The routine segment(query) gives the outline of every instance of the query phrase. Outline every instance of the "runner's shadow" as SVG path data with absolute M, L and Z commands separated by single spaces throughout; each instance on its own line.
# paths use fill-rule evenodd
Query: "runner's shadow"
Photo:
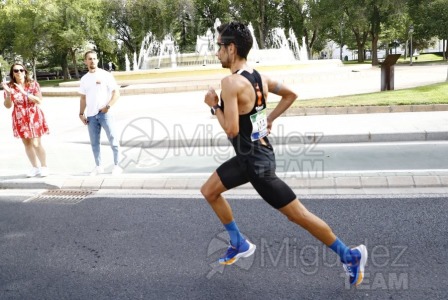
M 15 175 L 11 175 L 1 176 L 0 174 L 0 181 L 4 180 L 21 179 L 27 179 L 26 175 L 24 174 L 19 174 Z

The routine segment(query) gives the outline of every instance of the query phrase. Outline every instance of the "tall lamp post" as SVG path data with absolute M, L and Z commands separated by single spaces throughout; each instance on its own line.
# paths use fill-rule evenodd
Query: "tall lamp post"
M 413 48 L 412 37 L 414 30 L 414 26 L 412 25 L 411 24 L 409 28 L 410 40 L 410 66 L 414 65 L 413 64 Z
M 343 20 L 341 20 L 340 25 L 340 31 L 341 29 L 340 38 L 340 60 L 343 61 L 343 56 L 342 58 L 343 54 L 343 27 L 344 23 Z

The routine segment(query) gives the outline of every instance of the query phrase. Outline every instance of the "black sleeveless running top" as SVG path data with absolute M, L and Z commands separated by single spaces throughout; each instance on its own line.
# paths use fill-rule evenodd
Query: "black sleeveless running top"
M 261 76 L 255 69 L 252 74 L 244 70 L 239 70 L 234 73 L 240 74 L 250 81 L 255 91 L 255 101 L 254 106 L 250 112 L 239 116 L 239 132 L 237 136 L 229 139 L 233 146 L 237 155 L 246 155 L 255 154 L 260 147 L 271 147 L 267 137 L 266 110 L 266 101 L 264 97 Z M 253 132 L 253 122 L 259 123 L 261 122 L 260 128 L 265 128 L 260 132 Z M 221 98 L 221 108 L 224 112 L 224 99 Z M 264 139 L 266 145 L 262 145 L 259 139 Z M 259 121 L 255 121 L 254 117 L 258 117 Z M 263 112 L 264 114 L 264 121 L 263 118 Z

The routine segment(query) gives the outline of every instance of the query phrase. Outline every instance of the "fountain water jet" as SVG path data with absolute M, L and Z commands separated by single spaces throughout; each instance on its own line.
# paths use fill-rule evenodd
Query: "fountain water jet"
M 129 58 L 127 52 L 125 55 L 125 69 L 126 71 L 130 71 L 130 63 Z
M 157 69 L 161 68 L 162 59 L 167 58 L 169 59 L 170 64 L 171 68 L 175 68 L 177 67 L 176 56 L 177 51 L 178 53 L 178 48 L 175 43 L 175 41 L 171 34 L 167 34 L 161 43 L 161 47 L 159 49 L 158 58 L 158 62 Z
M 138 63 L 137 60 L 137 56 L 136 52 L 134 52 L 133 57 L 133 70 L 135 71 L 139 69 Z
M 283 29 L 279 28 L 274 28 L 269 32 L 266 43 L 267 49 L 252 49 L 249 53 L 248 57 L 248 61 L 252 62 L 261 63 L 266 63 L 270 64 L 275 63 L 290 63 L 296 61 L 296 59 L 293 52 L 290 48 L 286 37 Z M 252 37 L 256 40 L 254 36 Z M 258 48 L 258 44 L 256 47 Z
M 308 61 L 308 53 L 306 44 L 305 39 L 305 37 L 302 37 L 302 46 L 300 50 L 300 60 L 303 61 Z
M 214 37 L 212 32 L 209 28 L 205 36 L 197 36 L 196 46 L 195 50 L 198 55 L 203 58 L 203 66 L 207 65 L 207 58 L 212 55 L 214 55 Z
M 217 27 L 221 24 L 220 20 L 216 19 L 214 25 L 214 32 L 209 28 L 204 36 L 197 36 L 195 53 L 179 53 L 178 48 L 172 35 L 167 35 L 161 43 L 155 40 L 150 32 L 142 43 L 138 65 L 143 70 L 147 69 L 172 68 L 188 66 L 193 66 L 215 64 L 219 65 L 220 63 L 216 56 Z M 248 61 L 258 63 L 268 64 L 291 63 L 307 60 L 308 55 L 305 47 L 298 44 L 297 39 L 293 31 L 289 29 L 289 42 L 286 36 L 283 28 L 275 28 L 268 34 L 267 43 L 268 49 L 260 49 L 254 35 L 254 30 L 251 23 L 248 26 L 252 34 L 254 41 L 253 46 L 248 56 Z

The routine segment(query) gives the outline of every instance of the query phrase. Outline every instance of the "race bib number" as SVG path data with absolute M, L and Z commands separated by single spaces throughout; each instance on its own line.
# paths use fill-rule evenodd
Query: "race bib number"
M 252 127 L 251 140 L 254 141 L 258 140 L 268 135 L 267 122 L 267 117 L 266 108 L 250 116 L 251 124 L 252 122 Z

